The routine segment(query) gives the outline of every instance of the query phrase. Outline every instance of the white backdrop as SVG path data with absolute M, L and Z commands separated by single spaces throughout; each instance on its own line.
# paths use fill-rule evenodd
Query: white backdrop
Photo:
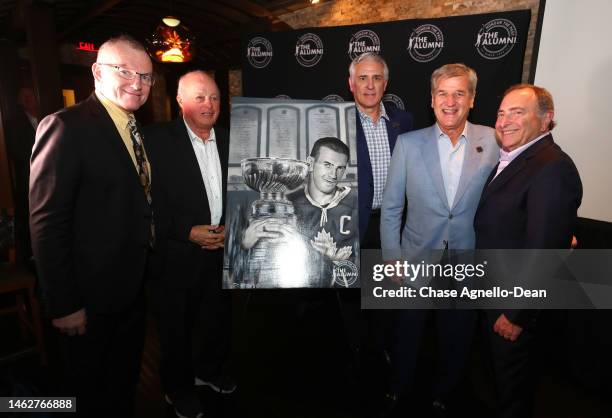
M 612 1 L 601 0 L 576 1 L 572 0 L 547 0 L 546 4 L 536 72 L 535 83 L 548 89 L 552 94 L 555 101 L 557 126 L 553 131 L 554 139 L 572 158 L 578 167 L 584 187 L 584 197 L 578 216 L 604 221 L 612 222 Z

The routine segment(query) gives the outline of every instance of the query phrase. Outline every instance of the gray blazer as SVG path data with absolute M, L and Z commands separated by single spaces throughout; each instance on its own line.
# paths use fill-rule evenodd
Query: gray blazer
M 381 243 L 385 259 L 398 259 L 408 257 L 410 261 L 418 262 L 427 258 L 430 249 L 445 249 L 447 243 L 449 249 L 473 249 L 475 244 L 473 222 L 475 213 L 485 181 L 499 159 L 499 148 L 495 139 L 494 130 L 485 126 L 471 124 L 467 122 L 467 143 L 460 180 L 452 208 L 448 205 L 440 164 L 435 125 L 400 135 L 393 153 L 383 199 L 381 219 Z M 405 225 L 400 235 L 402 215 L 407 201 L 407 216 Z M 399 258 L 401 248 L 404 257 Z

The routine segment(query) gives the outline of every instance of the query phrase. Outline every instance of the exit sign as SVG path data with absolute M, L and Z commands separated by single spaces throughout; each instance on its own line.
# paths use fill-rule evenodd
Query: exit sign
M 96 52 L 95 46 L 93 42 L 78 42 L 76 49 L 79 50 L 91 52 Z

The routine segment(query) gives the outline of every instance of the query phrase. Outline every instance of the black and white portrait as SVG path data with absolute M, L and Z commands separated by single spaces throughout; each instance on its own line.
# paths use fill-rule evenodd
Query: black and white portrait
M 359 249 L 356 163 L 352 157 L 351 145 L 355 142 L 347 137 L 346 121 L 355 107 L 350 103 L 333 104 L 308 101 L 241 99 L 233 103 L 230 148 L 230 169 L 228 184 L 227 234 L 223 284 L 225 288 L 294 288 L 298 287 L 337 288 L 359 287 Z M 236 161 L 247 150 L 260 154 Z

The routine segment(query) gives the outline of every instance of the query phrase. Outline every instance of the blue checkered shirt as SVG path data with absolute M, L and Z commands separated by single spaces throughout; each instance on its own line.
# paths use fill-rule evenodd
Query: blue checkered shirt
M 372 209 L 377 209 L 381 207 L 384 188 L 387 176 L 388 168 L 390 163 L 391 155 L 386 125 L 382 119 L 390 120 L 382 103 L 380 105 L 381 111 L 381 115 L 377 124 L 369 116 L 358 109 L 359 116 L 364 133 L 369 153 L 372 170 L 374 186 Z

